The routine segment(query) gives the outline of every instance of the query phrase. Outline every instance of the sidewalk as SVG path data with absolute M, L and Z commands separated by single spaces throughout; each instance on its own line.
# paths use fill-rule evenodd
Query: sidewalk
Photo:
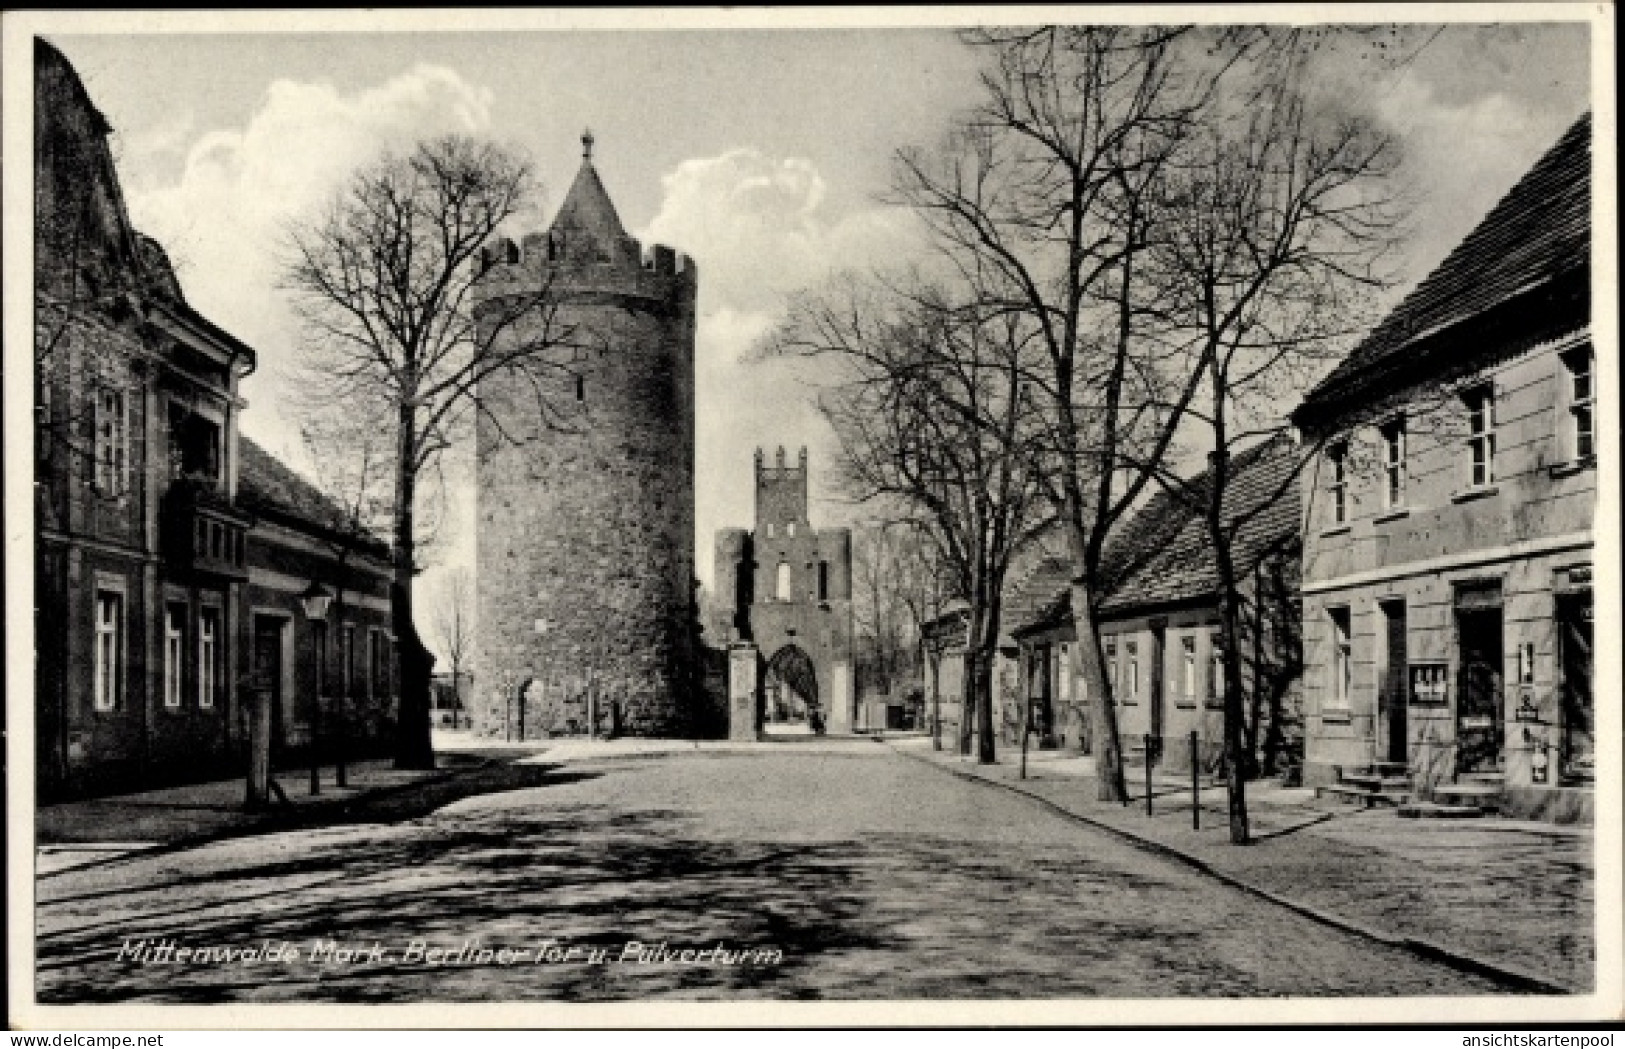
M 1248 807 L 1254 845 L 1237 847 L 1228 843 L 1227 794 L 1222 784 L 1202 785 L 1201 830 L 1193 829 L 1189 785 L 1169 776 L 1154 779 L 1151 817 L 1145 813 L 1143 780 L 1128 783 L 1133 800 L 1128 806 L 1096 801 L 1092 758 L 1054 752 L 1029 752 L 1027 780 L 1019 779 L 1019 752 L 1006 751 L 993 767 L 932 748 L 929 739 L 887 741 L 896 752 L 1028 795 L 1064 813 L 1174 857 L 1238 887 L 1327 922 L 1469 968 L 1484 965 L 1538 990 L 1541 984 L 1588 992 L 1594 983 L 1594 861 L 1591 829 L 1490 818 L 1460 822 L 1399 819 L 1394 813 L 1314 801 L 1312 790 L 1285 789 L 1267 781 L 1248 785 Z
M 336 787 L 334 767 L 322 767 L 319 795 L 310 795 L 308 769 L 279 772 L 273 778 L 287 795 L 287 806 L 274 801 L 266 812 L 244 812 L 245 783 L 241 777 L 123 795 L 110 796 L 39 807 L 35 821 L 37 874 L 47 874 L 135 852 L 305 824 L 351 805 L 483 767 L 487 759 L 474 754 L 441 752 L 439 769 L 416 771 L 396 770 L 388 759 L 357 762 L 348 766 L 346 788 Z

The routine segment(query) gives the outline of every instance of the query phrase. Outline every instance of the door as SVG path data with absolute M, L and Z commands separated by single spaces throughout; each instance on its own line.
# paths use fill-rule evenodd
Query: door
M 1163 738 L 1165 730 L 1165 691 L 1164 672 L 1166 627 L 1164 623 L 1154 621 L 1151 625 L 1149 719 L 1151 737 L 1151 752 L 1147 756 L 1148 761 L 1160 759 L 1163 749 Z
M 1406 605 L 1400 601 L 1382 603 L 1381 608 L 1384 617 L 1385 639 L 1384 655 L 1386 663 L 1382 671 L 1380 705 L 1383 761 L 1408 764 L 1407 627 Z
M 1560 745 L 1560 776 L 1565 783 L 1591 783 L 1594 776 L 1594 762 L 1592 597 L 1590 593 L 1561 595 L 1557 605 L 1561 671 L 1560 694 L 1562 730 Z
M 1504 668 L 1502 634 L 1502 613 L 1500 607 L 1467 609 L 1458 607 L 1457 618 L 1459 654 L 1457 716 L 1457 774 L 1501 772 L 1502 764 L 1502 692 Z
M 258 615 L 254 620 L 252 675 L 252 687 L 263 694 L 271 712 L 271 748 L 273 756 L 280 755 L 286 744 L 286 727 L 284 722 L 282 669 L 283 657 L 283 632 L 286 621 L 278 617 Z

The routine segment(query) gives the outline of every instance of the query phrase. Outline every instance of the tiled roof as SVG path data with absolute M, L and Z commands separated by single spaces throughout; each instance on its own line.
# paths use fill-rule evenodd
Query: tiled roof
M 1120 616 L 1138 608 L 1168 604 L 1216 594 L 1218 583 L 1209 536 L 1199 501 L 1162 491 L 1137 513 L 1123 521 L 1108 543 L 1103 566 L 1105 594 L 1099 606 L 1103 617 Z M 1299 528 L 1299 495 L 1296 481 L 1297 457 L 1290 442 L 1284 436 L 1237 454 L 1232 461 L 1233 474 L 1225 495 L 1224 513 L 1231 521 L 1244 519 L 1232 544 L 1232 555 L 1238 572 L 1247 573 L 1271 553 L 1291 543 Z M 1036 589 L 1048 585 L 1048 597 L 1032 617 L 1010 620 L 1015 631 L 1063 625 L 1072 621 L 1068 589 L 1072 572 L 1070 563 L 1058 558 L 1054 566 L 1044 565 L 1029 584 Z M 1207 472 L 1187 482 L 1198 494 L 1205 488 Z
M 586 230 L 605 243 L 626 236 L 617 212 L 590 159 L 584 159 L 576 177 L 554 221 L 554 228 L 558 230 Z
M 307 480 L 244 435 L 239 435 L 238 502 L 243 508 L 255 513 L 268 513 L 295 521 L 332 534 L 347 535 L 350 531 L 347 516 L 337 504 Z M 360 544 L 374 547 L 373 553 L 387 555 L 387 545 L 375 535 L 364 531 Z
M 1588 264 L 1590 249 L 1591 114 L 1584 114 L 1501 200 L 1480 223 L 1306 398 L 1305 406 L 1334 398 L 1343 388 L 1402 359 L 1400 354 L 1431 334 L 1468 319 L 1521 293 Z

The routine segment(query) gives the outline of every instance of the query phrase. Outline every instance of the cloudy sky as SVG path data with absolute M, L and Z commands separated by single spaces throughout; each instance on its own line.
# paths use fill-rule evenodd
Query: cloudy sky
M 788 293 L 816 282 L 834 267 L 886 264 L 905 251 L 907 222 L 881 204 L 892 154 L 900 145 L 932 143 L 948 117 L 977 99 L 976 58 L 941 29 L 265 34 L 44 34 L 65 52 L 116 131 L 116 158 L 133 220 L 169 246 L 192 304 L 261 351 L 262 368 L 248 383 L 244 430 L 297 465 L 303 457 L 282 410 L 296 395 L 279 368 L 295 346 L 295 329 L 275 287 L 275 251 L 281 224 L 314 208 L 353 167 L 386 146 L 449 129 L 491 136 L 529 149 L 550 192 L 538 225 L 551 215 L 579 164 L 581 130 L 590 125 L 596 137 L 595 161 L 629 231 L 694 255 L 701 271 L 698 359 L 698 568 L 709 579 L 710 536 L 717 527 L 750 524 L 751 451 L 758 445 L 813 446 L 816 522 L 863 516 L 819 488 L 819 465 L 829 463 L 829 436 L 813 409 L 813 392 L 785 366 L 744 360 L 753 339 L 772 326 Z M 1358 86 L 1404 138 L 1422 197 L 1406 270 L 1413 282 L 1425 274 L 1589 104 L 1589 39 L 1584 25 L 1528 24 L 1514 27 L 1453 26 L 1432 37 L 1397 77 Z M 470 525 L 446 554 L 450 562 L 470 561 Z

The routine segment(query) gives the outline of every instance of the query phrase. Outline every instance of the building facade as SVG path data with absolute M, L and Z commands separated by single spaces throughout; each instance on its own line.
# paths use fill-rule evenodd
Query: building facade
M 1218 585 L 1209 533 L 1199 505 L 1164 491 L 1123 524 L 1107 547 L 1097 622 L 1123 752 L 1129 760 L 1189 768 L 1194 732 L 1198 762 L 1207 771 L 1219 768 L 1223 747 L 1223 654 Z M 1290 441 L 1281 438 L 1238 454 L 1223 502 L 1224 517 L 1236 528 L 1231 553 L 1238 574 L 1246 744 L 1258 770 L 1270 775 L 1291 765 L 1301 742 L 1298 579 L 1299 569 L 1297 474 L 1300 454 Z M 1041 738 L 1054 737 L 1059 745 L 1092 749 L 1086 684 L 1077 673 L 1068 574 L 1039 575 L 1038 584 L 1048 582 L 1053 599 L 1036 615 L 1012 630 L 1020 647 L 1021 691 L 1032 707 L 1031 723 Z M 1202 493 L 1206 474 L 1189 480 L 1190 491 Z
M 35 538 L 37 771 L 41 799 L 209 778 L 242 770 L 246 762 L 244 703 L 255 683 L 259 610 L 293 600 L 284 596 L 288 547 L 310 541 L 309 522 L 296 513 L 278 522 L 269 501 L 252 498 L 271 470 L 286 470 L 239 437 L 241 380 L 257 367 L 257 354 L 188 305 L 162 246 L 132 229 L 106 139 L 110 129 L 64 56 L 45 41 L 36 41 Z M 298 736 L 299 706 L 296 678 L 315 674 L 312 651 L 298 648 L 288 631 L 275 668 L 285 730 L 277 756 L 285 765 L 309 751 L 309 736 Z M 323 580 L 342 584 L 330 556 L 302 563 L 294 596 Z
M 755 452 L 755 527 L 751 530 L 733 528 L 718 530 L 714 550 L 715 619 L 706 632 L 716 641 L 731 648 L 744 644 L 753 646 L 760 660 L 761 722 L 765 728 L 805 726 L 812 732 L 849 733 L 855 726 L 850 528 L 813 528 L 808 515 L 808 470 L 806 449 L 801 449 L 795 464 L 787 464 L 782 446 L 769 464 L 761 448 Z
M 557 340 L 560 353 L 545 377 L 505 370 L 481 381 L 478 422 L 476 600 L 480 629 L 481 685 L 474 713 L 476 732 L 494 736 L 564 735 L 603 731 L 676 736 L 689 734 L 697 691 L 694 591 L 694 362 L 696 267 L 667 246 L 644 247 L 627 235 L 593 164 L 589 134 L 581 167 L 550 230 L 486 247 L 475 292 L 474 317 L 487 336 L 502 340 Z
M 1318 468 L 1304 476 L 1304 621 L 1308 746 L 1306 774 L 1314 782 L 1329 783 L 1350 766 L 1383 763 L 1409 776 L 1413 794 L 1442 800 L 1497 792 L 1502 811 L 1562 819 L 1588 819 L 1592 776 L 1592 571 L 1596 482 L 1596 361 L 1590 334 L 1590 116 L 1582 118 L 1424 281 L 1309 396 L 1293 415 L 1308 442 L 1323 449 Z

